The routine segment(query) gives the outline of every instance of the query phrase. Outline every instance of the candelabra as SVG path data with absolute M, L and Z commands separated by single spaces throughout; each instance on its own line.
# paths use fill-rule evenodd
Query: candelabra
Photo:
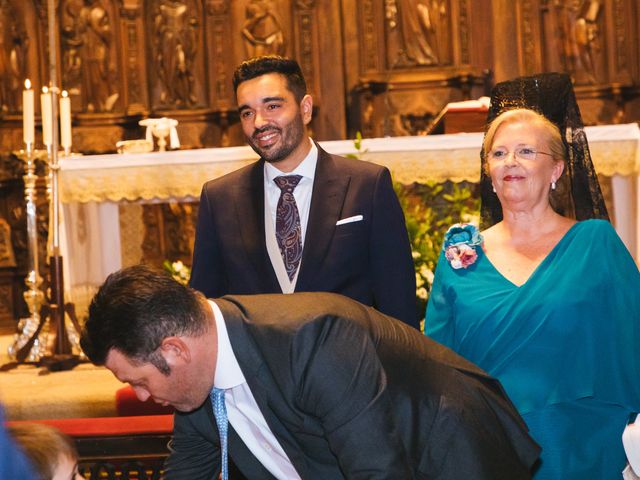
M 58 182 L 59 166 L 57 154 L 49 154 L 47 182 L 47 195 L 50 207 L 49 224 L 50 255 L 49 260 L 50 274 L 49 303 L 44 308 L 43 313 L 48 316 L 55 327 L 55 336 L 47 353 L 40 361 L 52 370 L 58 370 L 72 368 L 81 359 L 74 351 L 80 351 L 79 340 L 79 333 L 81 329 L 75 313 L 75 307 L 73 303 L 65 302 L 64 291 L 63 258 L 60 251 L 60 206 Z M 63 154 L 66 158 L 71 156 L 70 147 L 65 146 Z M 72 323 L 66 323 L 66 315 Z
M 57 179 L 58 163 L 53 158 L 51 150 L 33 150 L 30 143 L 25 149 L 13 153 L 25 162 L 25 173 L 24 177 L 26 206 L 29 270 L 24 282 L 28 288 L 23 295 L 29 311 L 29 316 L 20 320 L 13 344 L 8 349 L 9 356 L 18 363 L 39 363 L 52 370 L 61 370 L 71 368 L 81 359 L 74 352 L 80 351 L 79 342 L 80 325 L 77 320 L 73 303 L 64 303 L 62 258 L 59 252 L 59 202 L 57 190 Z M 40 289 L 43 282 L 39 267 L 39 241 L 37 227 L 37 187 L 36 160 L 47 160 L 48 172 L 47 177 L 47 198 L 49 202 L 49 238 L 52 244 L 46 249 L 50 252 L 49 261 L 49 297 Z M 71 324 L 66 323 L 65 315 L 69 317 Z M 67 147 L 65 156 L 71 155 Z
M 19 363 L 26 361 L 37 362 L 51 370 L 65 370 L 74 367 L 80 360 L 80 356 L 73 353 L 70 337 L 77 348 L 79 327 L 73 304 L 64 302 L 63 261 L 60 249 L 60 203 L 58 191 L 58 113 L 57 98 L 59 91 L 57 84 L 58 68 L 56 42 L 56 0 L 47 0 L 47 7 L 49 51 L 49 87 L 43 87 L 41 96 L 42 138 L 45 145 L 48 170 L 47 190 L 50 210 L 49 215 L 49 292 L 48 299 L 39 288 L 42 282 L 38 266 L 38 243 L 36 205 L 36 184 L 37 180 L 33 147 L 35 137 L 34 130 L 34 101 L 30 81 L 26 79 L 23 94 L 23 138 L 27 149 L 18 153 L 26 161 L 25 190 L 30 271 L 26 280 L 28 290 L 24 293 L 30 316 L 21 322 L 15 343 L 9 348 L 9 354 Z M 71 138 L 71 109 L 69 96 L 63 90 L 60 102 L 62 144 L 65 156 L 70 156 Z M 65 313 L 71 319 L 72 325 L 67 327 Z
M 29 311 L 29 316 L 20 320 L 14 342 L 9 348 L 9 355 L 19 362 L 29 361 L 37 363 L 44 354 L 48 331 L 41 315 L 42 306 L 45 302 L 45 296 L 41 289 L 42 279 L 39 269 L 37 218 L 37 178 L 35 161 L 46 158 L 46 150 L 34 150 L 32 143 L 26 143 L 26 149 L 13 153 L 19 158 L 24 161 L 25 165 L 24 183 L 25 187 L 28 257 L 28 273 L 25 279 L 25 283 L 28 288 L 23 295 Z

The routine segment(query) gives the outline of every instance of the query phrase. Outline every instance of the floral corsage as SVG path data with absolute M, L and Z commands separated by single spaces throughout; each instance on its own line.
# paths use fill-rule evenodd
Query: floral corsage
M 451 226 L 446 233 L 444 238 L 443 251 L 452 268 L 456 269 L 465 268 L 471 265 L 476 261 L 477 257 L 476 247 L 480 245 L 483 241 L 482 235 L 480 234 L 478 229 L 475 225 L 466 223 L 459 223 Z

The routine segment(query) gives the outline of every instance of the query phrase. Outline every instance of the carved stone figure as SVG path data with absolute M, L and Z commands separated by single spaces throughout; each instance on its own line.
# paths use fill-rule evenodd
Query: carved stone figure
M 161 85 L 160 99 L 162 103 L 183 107 L 191 106 L 196 103 L 196 97 L 194 91 L 195 80 L 193 70 L 197 47 L 198 30 L 199 26 L 196 17 L 189 14 L 195 10 L 182 1 L 170 0 L 160 0 L 156 5 L 154 19 L 154 32 L 155 60 Z
M 111 111 L 118 95 L 111 92 L 112 78 L 111 51 L 113 40 L 111 28 L 111 21 L 107 11 L 102 4 L 102 0 L 85 0 L 85 5 L 80 11 L 80 22 L 82 37 L 83 76 L 84 80 L 83 84 L 85 93 L 86 109 L 90 112 L 96 111 L 100 112 Z
M 13 250 L 12 241 L 11 228 L 8 222 L 4 218 L 0 218 L 0 267 L 15 267 L 16 265 L 15 255 Z
M 445 47 L 447 28 L 446 24 L 447 10 L 446 0 L 397 0 L 393 10 L 397 10 L 398 20 L 398 25 L 403 46 L 403 63 L 418 65 L 434 65 L 441 62 L 442 53 Z
M 82 34 L 83 29 L 80 23 L 80 11 L 84 4 L 84 0 L 68 0 L 64 5 L 62 9 L 61 32 L 62 54 L 62 84 L 67 89 L 82 89 L 82 61 L 81 54 L 83 42 Z
M 277 17 L 272 10 L 273 6 L 270 0 L 252 0 L 247 6 L 245 11 L 246 19 L 243 26 L 242 33 L 245 43 L 246 54 L 249 58 L 254 57 L 273 54 L 278 55 L 285 55 L 286 48 L 283 31 Z
M 558 28 L 557 32 L 558 48 L 563 66 L 566 71 L 579 80 L 580 75 L 584 73 L 590 83 L 596 83 L 596 67 L 595 60 L 600 48 L 599 39 L 600 34 L 597 22 L 601 7 L 601 0 L 554 0 L 553 4 Z
M 63 87 L 68 90 L 79 90 L 82 96 L 84 110 L 88 112 L 111 112 L 120 94 L 114 91 L 115 69 L 113 58 L 113 43 L 112 22 L 102 0 L 67 0 L 62 7 L 61 31 L 63 75 Z
M 26 57 L 28 46 L 28 37 L 22 20 L 18 15 L 8 0 L 0 0 L 0 108 L 3 112 L 8 111 L 14 112 L 19 110 L 21 85 L 26 75 Z

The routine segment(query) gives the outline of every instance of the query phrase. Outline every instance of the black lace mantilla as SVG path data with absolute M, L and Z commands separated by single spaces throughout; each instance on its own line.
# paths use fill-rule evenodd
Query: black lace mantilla
M 507 110 L 518 108 L 529 108 L 543 115 L 558 126 L 568 153 L 564 172 L 557 184 L 557 188 L 551 195 L 551 202 L 555 210 L 562 215 L 580 220 L 595 218 L 609 220 L 605 204 L 591 158 L 583 123 L 570 78 L 567 74 L 557 73 L 545 73 L 532 76 L 522 77 L 497 84 L 492 91 L 490 107 L 487 120 L 487 126 L 499 115 Z M 502 211 L 500 203 L 492 188 L 491 179 L 485 172 L 485 152 L 481 151 L 481 220 L 483 229 L 488 227 L 502 220 Z

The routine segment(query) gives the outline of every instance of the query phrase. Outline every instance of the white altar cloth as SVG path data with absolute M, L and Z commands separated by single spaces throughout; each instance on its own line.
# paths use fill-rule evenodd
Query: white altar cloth
M 204 181 L 224 175 L 256 160 L 257 156 L 247 145 L 243 147 L 215 148 L 134 154 L 117 154 L 73 157 L 60 159 L 60 191 L 65 221 L 65 253 L 66 289 L 77 303 L 84 304 L 107 275 L 121 266 L 117 202 L 160 201 L 198 198 Z M 361 159 L 387 166 L 396 181 L 407 184 L 415 182 L 479 181 L 479 153 L 483 135 L 478 133 L 427 136 L 364 139 L 360 153 L 356 151 L 352 140 L 319 142 L 323 148 L 334 154 L 359 154 Z M 640 261 L 640 181 L 640 129 L 637 124 L 585 127 L 597 174 L 612 177 L 615 228 L 637 261 Z M 89 204 L 84 208 L 77 204 Z
M 72 157 L 60 160 L 61 198 L 63 203 L 176 199 L 188 197 L 198 198 L 204 182 L 235 170 L 255 160 L 257 156 L 248 146 L 240 147 L 218 148 L 132 154 L 118 154 Z M 479 152 L 482 140 L 482 133 L 469 133 L 427 136 L 363 139 L 361 159 L 388 166 L 395 180 L 406 184 L 431 181 L 477 181 L 479 177 Z M 621 175 L 628 176 L 640 174 L 640 129 L 637 124 L 590 126 L 586 130 L 596 171 L 607 176 Z M 321 146 L 332 154 L 358 154 L 351 140 L 320 142 Z

